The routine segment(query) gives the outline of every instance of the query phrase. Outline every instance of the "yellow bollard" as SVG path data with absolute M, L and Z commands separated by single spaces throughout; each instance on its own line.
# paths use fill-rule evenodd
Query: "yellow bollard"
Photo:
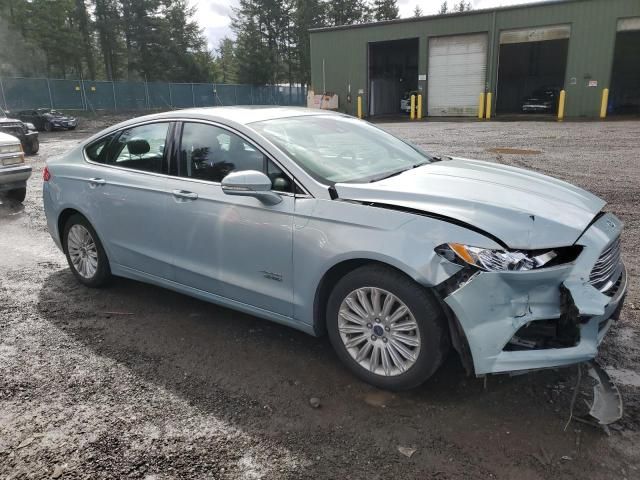
M 565 90 L 561 90 L 559 95 L 558 116 L 558 121 L 563 121 L 564 118 L 565 108 L 566 93 Z
M 486 95 L 486 109 L 485 111 L 486 115 L 486 119 L 490 119 L 492 114 L 492 92 L 487 92 Z
M 421 119 L 422 117 L 422 95 L 420 94 L 418 94 L 417 99 L 417 119 Z
M 362 119 L 362 98 L 363 97 L 359 96 L 357 98 L 357 115 L 359 119 Z
M 484 117 L 485 97 L 485 92 L 481 93 L 479 97 L 478 112 L 478 119 L 483 119 Z
M 416 99 L 415 95 L 411 95 L 410 100 L 410 119 L 413 120 L 415 119 L 415 103 Z
M 606 118 L 607 112 L 608 98 L 609 94 L 609 90 L 608 88 L 604 88 L 602 92 L 601 106 L 600 113 L 600 118 L 602 119 Z

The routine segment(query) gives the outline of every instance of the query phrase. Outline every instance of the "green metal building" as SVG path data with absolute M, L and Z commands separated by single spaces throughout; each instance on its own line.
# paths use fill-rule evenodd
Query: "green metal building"
M 369 116 L 400 114 L 401 99 L 409 93 L 422 94 L 422 109 L 426 116 L 478 116 L 481 93 L 491 93 L 491 111 L 496 115 L 522 114 L 525 104 L 552 114 L 557 110 L 558 92 L 564 89 L 566 93 L 565 116 L 570 117 L 597 117 L 601 109 L 603 88 L 610 90 L 606 107 L 609 114 L 640 114 L 640 0 L 556 0 L 509 7 L 311 30 L 311 51 L 312 89 L 316 94 L 331 93 L 339 95 L 339 111 L 357 114 L 357 96 L 362 96 L 363 114 Z

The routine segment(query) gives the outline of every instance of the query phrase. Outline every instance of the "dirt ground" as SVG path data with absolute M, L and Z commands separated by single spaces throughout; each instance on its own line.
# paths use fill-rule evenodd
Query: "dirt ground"
M 105 290 L 90 290 L 76 283 L 47 232 L 41 201 L 41 170 L 46 159 L 62 152 L 115 118 L 85 121 L 77 131 L 42 134 L 41 154 L 28 159 L 35 169 L 24 205 L 0 204 L 0 480 L 19 478 L 270 479 L 293 478 L 375 479 L 379 478 L 470 479 L 640 478 L 640 157 L 640 122 L 574 123 L 423 122 L 390 124 L 381 126 L 434 152 L 477 158 L 530 168 L 576 183 L 609 200 L 608 207 L 627 223 L 622 244 L 631 282 L 626 306 L 601 349 L 600 360 L 621 388 L 626 408 L 624 419 L 613 426 L 609 435 L 589 425 L 573 422 L 566 428 L 576 367 L 516 376 L 492 376 L 486 381 L 467 377 L 454 355 L 430 381 L 414 391 L 392 394 L 375 389 L 355 379 L 339 363 L 326 338 L 313 338 L 293 330 L 152 286 L 121 279 Z M 320 398 L 321 408 L 311 408 L 310 397 Z M 589 387 L 584 387 L 577 401 L 580 409 Z

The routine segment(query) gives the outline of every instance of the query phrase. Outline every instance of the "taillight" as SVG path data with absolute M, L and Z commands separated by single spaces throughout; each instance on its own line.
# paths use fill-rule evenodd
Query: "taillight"
M 47 166 L 45 166 L 42 173 L 44 182 L 48 182 L 50 180 L 51 176 Z

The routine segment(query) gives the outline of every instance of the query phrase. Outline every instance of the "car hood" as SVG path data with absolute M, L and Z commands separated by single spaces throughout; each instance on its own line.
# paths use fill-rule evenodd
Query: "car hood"
M 339 198 L 414 210 L 445 217 L 468 224 L 491 234 L 513 249 L 536 249 L 573 245 L 604 205 L 603 200 L 584 190 L 562 181 L 537 173 L 514 167 L 467 159 L 454 158 L 425 165 L 377 182 L 366 184 L 337 183 L 335 187 Z

